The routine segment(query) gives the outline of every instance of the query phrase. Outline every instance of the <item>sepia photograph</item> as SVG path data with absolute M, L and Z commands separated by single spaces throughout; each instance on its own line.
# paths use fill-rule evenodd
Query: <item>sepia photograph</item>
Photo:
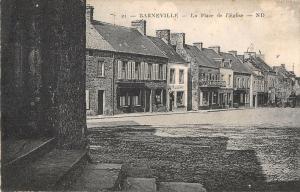
M 295 192 L 300 188 L 300 0 L 93 0 L 0 0 L 1 46 L 1 191 L 89 191 L 112 192 Z

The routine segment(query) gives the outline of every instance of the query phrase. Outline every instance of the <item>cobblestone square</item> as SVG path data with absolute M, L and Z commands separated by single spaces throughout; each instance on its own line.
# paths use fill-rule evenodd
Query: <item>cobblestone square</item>
M 159 181 L 197 182 L 203 184 L 209 191 L 271 190 L 280 187 L 284 189 L 295 188 L 299 183 L 299 176 L 298 171 L 300 124 L 299 118 L 300 110 L 288 108 L 262 108 L 254 109 L 214 112 L 205 112 L 181 114 L 99 119 L 88 120 L 91 153 L 92 159 L 98 162 L 132 164 L 137 163 L 146 165 L 151 168 Z

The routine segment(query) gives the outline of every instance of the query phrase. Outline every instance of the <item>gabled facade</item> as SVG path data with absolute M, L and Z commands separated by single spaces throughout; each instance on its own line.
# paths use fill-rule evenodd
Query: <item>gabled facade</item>
M 178 54 L 170 43 L 170 30 L 156 30 L 156 37 L 149 37 L 154 44 L 168 57 L 167 77 L 167 111 L 185 111 L 190 110 L 191 107 L 188 101 L 189 91 L 190 88 L 189 83 L 189 74 L 190 70 L 189 63 L 182 59 L 179 54 Z
M 167 79 L 167 65 L 168 59 L 165 55 L 145 34 L 146 22 L 142 20 L 132 22 L 133 28 L 114 25 L 94 20 L 93 19 L 93 7 L 87 6 L 87 21 L 86 36 L 87 40 L 86 51 L 86 74 L 86 91 L 87 115 L 111 115 L 123 113 L 143 112 L 166 111 Z
M 275 104 L 276 89 L 277 83 L 277 77 L 276 73 L 263 59 L 263 55 L 258 55 L 254 52 L 245 52 L 244 55 L 244 62 L 249 62 L 255 68 L 256 68 L 263 74 L 264 78 L 264 93 L 262 96 L 260 93 L 258 100 L 258 105 L 263 106 L 265 106 Z
M 287 102 L 288 97 L 291 95 L 294 89 L 295 80 L 294 82 L 294 80 L 295 76 L 288 71 L 285 66 L 285 64 L 281 64 L 281 66 L 274 66 L 273 69 L 276 73 L 277 74 L 277 78 L 276 97 L 278 101 L 279 102 Z

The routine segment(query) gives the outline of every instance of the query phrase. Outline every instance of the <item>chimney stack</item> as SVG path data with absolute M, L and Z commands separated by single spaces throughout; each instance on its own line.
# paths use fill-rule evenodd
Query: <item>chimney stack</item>
M 220 46 L 212 46 L 210 47 L 209 48 L 209 49 L 213 49 L 217 54 L 220 54 Z
M 196 42 L 192 44 L 199 49 L 201 52 L 203 48 L 203 43 L 201 42 Z
M 156 30 L 156 37 L 160 38 L 161 39 L 168 44 L 170 44 L 170 31 L 169 29 L 165 29 L 163 30 Z
M 228 52 L 236 57 L 237 57 L 237 51 L 233 50 L 230 51 Z
M 255 58 L 256 56 L 256 52 L 244 52 L 244 58 L 245 60 L 251 58 L 255 57 L 253 58 Z
M 93 17 L 94 7 L 90 5 L 86 5 L 86 20 L 91 21 L 89 22 L 93 21 Z
M 171 33 L 170 38 L 171 45 L 182 46 L 182 48 L 185 44 L 185 33 Z
M 146 21 L 144 20 L 136 20 L 131 22 L 131 26 L 137 29 L 142 35 L 146 35 Z
M 285 69 L 285 64 L 281 64 L 281 67 Z

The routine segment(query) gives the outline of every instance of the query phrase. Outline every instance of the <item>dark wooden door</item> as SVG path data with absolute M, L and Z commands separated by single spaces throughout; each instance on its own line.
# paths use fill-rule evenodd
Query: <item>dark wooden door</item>
M 101 115 L 103 114 L 103 93 L 104 91 L 103 90 L 99 90 L 98 93 L 98 114 Z

